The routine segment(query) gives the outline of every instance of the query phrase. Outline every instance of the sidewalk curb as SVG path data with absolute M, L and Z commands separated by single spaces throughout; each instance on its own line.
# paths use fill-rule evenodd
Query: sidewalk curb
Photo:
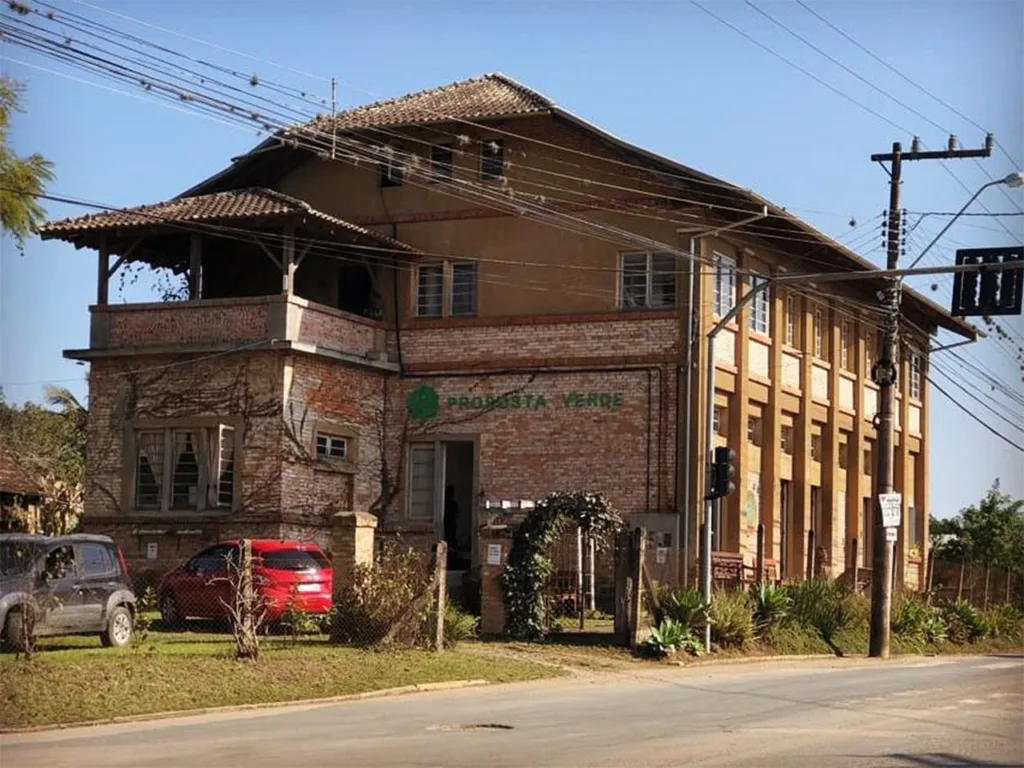
M 316 706 L 377 698 L 383 698 L 415 693 L 451 690 L 489 685 L 490 681 L 483 679 L 473 679 L 415 684 L 379 690 L 321 698 L 222 706 L 131 715 L 99 720 L 15 728 L 0 727 L 0 735 L 23 734 L 99 726 L 173 719 L 202 715 L 219 714 L 289 707 Z

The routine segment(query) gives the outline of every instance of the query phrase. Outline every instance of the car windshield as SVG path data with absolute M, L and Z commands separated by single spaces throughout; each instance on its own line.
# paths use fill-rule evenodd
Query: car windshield
M 24 574 L 29 571 L 33 562 L 40 551 L 40 546 L 32 542 L 18 541 L 1 541 L 0 546 L 0 575 L 8 576 Z
M 298 571 L 330 568 L 330 563 L 322 553 L 316 550 L 294 549 L 292 550 L 280 550 L 262 553 L 261 558 L 263 568 L 274 570 Z

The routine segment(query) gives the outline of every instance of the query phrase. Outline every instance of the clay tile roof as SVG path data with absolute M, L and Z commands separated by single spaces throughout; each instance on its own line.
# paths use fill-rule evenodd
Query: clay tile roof
M 37 482 L 30 472 L 23 467 L 17 460 L 13 452 L 4 445 L 0 443 L 0 492 L 9 494 L 30 495 L 39 495 L 41 491 Z
M 142 229 L 162 224 L 231 224 L 234 220 L 272 219 L 307 216 L 348 231 L 354 235 L 393 247 L 413 251 L 411 247 L 385 236 L 316 210 L 306 202 L 274 190 L 262 188 L 247 188 L 187 197 L 181 197 L 160 203 L 113 210 L 50 222 L 40 226 L 39 233 L 43 239 L 60 238 L 91 232 Z
M 335 128 L 340 130 L 444 122 L 454 119 L 465 120 L 548 113 L 555 105 L 551 100 L 500 73 L 494 73 L 354 108 L 337 114 L 333 119 Z M 329 117 L 314 122 L 320 127 L 331 122 Z

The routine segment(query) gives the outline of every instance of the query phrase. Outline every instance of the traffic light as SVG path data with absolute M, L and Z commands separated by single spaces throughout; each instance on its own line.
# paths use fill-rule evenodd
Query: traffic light
M 709 493 L 709 498 L 721 498 L 727 496 L 735 490 L 735 486 L 732 480 L 735 474 L 734 463 L 736 459 L 736 452 L 727 446 L 719 446 L 714 450 Z
M 1002 248 L 962 249 L 956 252 L 956 265 L 979 266 L 979 271 L 972 270 L 955 273 L 951 314 L 958 317 L 1001 315 L 1021 315 L 1024 292 L 1024 269 L 1005 269 L 1006 265 L 1024 260 L 1024 246 Z

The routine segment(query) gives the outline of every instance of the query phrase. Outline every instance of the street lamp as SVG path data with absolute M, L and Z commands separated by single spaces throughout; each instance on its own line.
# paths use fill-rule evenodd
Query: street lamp
M 1003 185 L 1012 188 L 1019 188 L 1024 186 L 1024 171 L 1018 171 L 1009 174 L 1003 178 L 991 181 L 981 186 L 967 202 L 946 224 L 943 228 L 910 265 L 911 269 L 915 267 L 928 252 L 941 238 L 956 221 L 973 203 L 979 197 L 983 191 L 992 186 Z

